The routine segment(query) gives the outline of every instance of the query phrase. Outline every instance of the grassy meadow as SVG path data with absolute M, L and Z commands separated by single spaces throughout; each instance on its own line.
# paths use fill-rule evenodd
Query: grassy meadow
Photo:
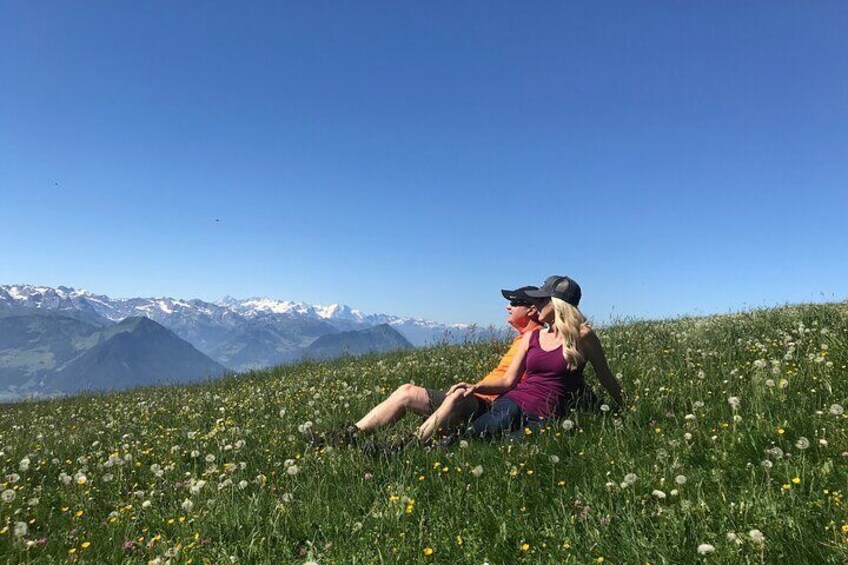
M 614 373 L 618 373 L 631 404 L 625 412 L 580 413 L 531 431 L 518 442 L 466 442 L 444 449 L 409 448 L 392 458 L 375 458 L 355 448 L 313 450 L 303 433 L 354 420 L 404 382 L 443 388 L 459 380 L 474 381 L 496 363 L 507 344 L 483 341 L 379 356 L 286 366 L 194 386 L 162 388 L 0 406 L 0 557 L 7 563 L 491 563 L 670 563 L 848 563 L 848 413 L 848 303 L 791 307 L 707 318 L 619 324 L 599 331 Z M 384 433 L 378 439 L 412 431 L 420 420 L 409 415 L 397 431 Z M 598 388 L 591 368 L 586 380 Z

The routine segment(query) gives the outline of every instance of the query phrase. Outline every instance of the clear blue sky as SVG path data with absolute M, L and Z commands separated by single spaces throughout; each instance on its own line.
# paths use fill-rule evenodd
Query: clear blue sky
M 0 2 L 0 282 L 76 286 L 113 296 L 236 297 L 266 296 L 316 303 L 342 302 L 363 310 L 458 322 L 497 322 L 503 319 L 500 288 L 540 282 L 549 274 L 569 274 L 584 286 L 583 310 L 598 322 L 617 316 L 653 317 L 712 313 L 798 301 L 843 300 L 848 292 L 848 2 L 631 2 L 547 3 L 261 2 Z

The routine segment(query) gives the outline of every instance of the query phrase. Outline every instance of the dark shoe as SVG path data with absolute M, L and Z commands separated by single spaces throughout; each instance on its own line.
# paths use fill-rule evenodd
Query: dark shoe
M 446 449 L 450 447 L 456 443 L 459 438 L 459 434 L 453 433 L 455 434 L 450 434 L 443 437 L 438 440 L 437 446 L 442 449 Z
M 400 438 L 385 442 L 367 441 L 362 446 L 363 453 L 371 457 L 384 458 L 388 458 L 396 456 L 403 452 L 408 446 L 414 444 L 417 440 L 416 438 L 406 439 Z
M 354 424 L 346 423 L 326 431 L 312 437 L 310 442 L 314 447 L 319 448 L 327 446 L 336 446 L 357 445 L 362 436 L 361 432 Z

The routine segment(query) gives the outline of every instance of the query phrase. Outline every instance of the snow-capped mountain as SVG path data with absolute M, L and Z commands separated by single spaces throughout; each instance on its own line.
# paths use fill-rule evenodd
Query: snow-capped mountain
M 305 348 L 322 335 L 372 327 L 382 324 L 390 325 L 416 346 L 446 339 L 463 339 L 470 326 L 461 324 L 448 325 L 421 319 L 405 318 L 384 314 L 367 314 L 342 304 L 316 305 L 265 298 L 236 299 L 228 297 L 214 303 L 193 299 L 189 300 L 169 298 L 138 298 L 116 299 L 86 291 L 61 286 L 53 287 L 20 284 L 0 286 L 0 311 L 13 312 L 23 309 L 43 309 L 66 312 L 91 320 L 118 322 L 126 318 L 142 316 L 156 321 L 223 365 L 236 370 L 269 366 L 299 358 Z

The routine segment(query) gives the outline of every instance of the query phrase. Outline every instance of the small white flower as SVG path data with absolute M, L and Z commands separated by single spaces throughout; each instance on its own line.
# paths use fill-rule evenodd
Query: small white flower
M 738 414 L 734 414 L 733 416 L 733 420 L 735 423 L 739 423 L 743 420 L 742 416 Z
M 471 474 L 478 478 L 482 475 L 484 471 L 482 465 L 477 465 L 471 470 Z
M 0 499 L 5 503 L 9 503 L 13 502 L 16 498 L 17 494 L 13 489 L 7 489 L 2 491 L 0 495 Z
M 150 500 L 146 500 L 141 503 L 142 508 L 149 508 L 151 505 L 152 507 L 152 502 Z
M 763 545 L 765 542 L 765 536 L 760 530 L 756 529 L 751 529 L 748 534 L 752 542 L 756 545 Z
M 809 448 L 810 444 L 809 440 L 805 437 L 799 437 L 795 443 L 796 448 L 800 450 L 805 450 Z
M 575 424 L 572 420 L 568 419 L 566 419 L 562 421 L 561 426 L 564 431 L 568 431 L 574 428 Z
M 691 413 L 684 415 L 684 419 L 687 421 L 693 421 L 697 418 L 696 417 L 694 414 Z
M 844 409 L 842 405 L 838 404 L 834 404 L 830 406 L 829 410 L 830 414 L 837 416 L 840 416 L 844 413 Z
M 20 521 L 15 523 L 13 533 L 14 537 L 24 537 L 28 532 L 28 526 L 26 522 Z
M 288 475 L 293 476 L 297 475 L 299 472 L 299 467 L 296 465 L 292 465 L 287 467 L 286 471 Z
M 610 411 L 610 406 L 607 404 L 603 404 L 600 406 L 600 410 L 605 413 Z
M 828 445 L 828 443 L 826 439 L 820 439 L 819 441 L 819 445 L 823 447 L 827 447 Z
M 711 554 L 715 552 L 715 548 L 713 545 L 704 543 L 699 545 L 697 549 L 698 554 L 702 555 L 706 555 Z
M 687 432 L 685 433 L 684 434 L 684 439 L 688 441 L 691 440 L 692 440 L 693 436 L 691 433 Z
M 468 441 L 464 440 L 460 440 L 459 445 L 460 448 L 462 449 L 466 449 L 469 445 Z
M 631 486 L 631 485 L 635 484 L 638 479 L 638 476 L 634 473 L 629 473 L 627 474 L 626 474 L 623 480 L 623 484 L 627 486 Z
M 670 491 L 670 495 L 673 497 L 674 497 L 678 496 L 679 492 L 677 489 L 673 489 Z
M 653 496 L 659 500 L 665 500 L 666 498 L 666 493 L 660 490 L 656 489 L 652 491 L 652 496 Z
M 550 459 L 551 463 L 556 464 L 560 462 L 560 458 L 556 455 L 550 455 Z
M 687 483 L 688 478 L 684 475 L 677 475 L 675 478 L 675 483 L 679 485 L 683 485 Z
M 727 541 L 738 545 L 742 545 L 743 541 L 741 537 L 737 534 L 733 532 L 728 532 L 726 536 Z
M 241 480 L 238 484 L 238 488 L 241 490 L 243 490 L 247 487 L 249 483 L 245 480 Z
M 19 466 L 19 471 L 22 472 L 26 472 L 29 468 L 31 463 L 30 459 L 25 457 L 20 461 Z
M 302 434 L 306 434 L 310 432 L 313 425 L 312 421 L 308 421 L 298 426 L 298 431 Z
M 729 398 L 728 396 L 728 402 L 732 409 L 737 410 L 740 406 L 740 400 L 738 397 L 734 396 L 730 396 Z
M 205 456 L 205 460 L 207 463 L 211 463 L 215 461 L 215 455 L 210 453 Z
M 194 506 L 194 504 L 191 499 L 186 499 L 181 503 L 181 508 L 186 512 L 191 512 Z

